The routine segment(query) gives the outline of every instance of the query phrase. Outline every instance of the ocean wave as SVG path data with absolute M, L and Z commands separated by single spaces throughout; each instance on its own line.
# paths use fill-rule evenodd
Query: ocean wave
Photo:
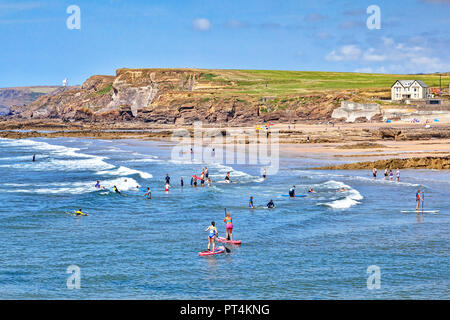
M 318 203 L 318 205 L 330 207 L 334 209 L 346 209 L 358 204 L 360 204 L 360 200 L 364 198 L 359 192 L 358 190 L 354 189 L 347 185 L 342 182 L 338 181 L 331 180 L 321 184 L 321 186 L 327 189 L 332 189 L 332 192 L 337 193 L 330 196 L 333 201 Z M 340 192 L 336 192 L 336 190 L 344 187 L 347 191 Z
M 145 172 L 129 168 L 124 166 L 120 166 L 119 168 L 112 170 L 98 171 L 97 174 L 100 175 L 108 175 L 125 176 L 137 174 L 138 175 L 142 178 L 145 179 L 149 179 L 153 177 L 152 174 Z

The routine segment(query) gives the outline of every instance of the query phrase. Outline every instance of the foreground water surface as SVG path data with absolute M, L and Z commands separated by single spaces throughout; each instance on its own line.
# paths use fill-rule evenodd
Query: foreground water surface
M 332 299 L 449 299 L 449 251 L 450 173 L 446 171 L 418 170 L 401 170 L 401 183 L 372 179 L 368 171 L 325 171 L 309 170 L 312 166 L 336 163 L 333 159 L 288 156 L 281 153 L 279 173 L 262 180 L 259 165 L 208 164 L 212 186 L 194 188 L 189 185 L 190 175 L 199 173 L 204 164 L 170 160 L 172 147 L 169 143 L 126 140 L 100 140 L 60 138 L 54 139 L 0 140 L 0 295 L 2 299 Z M 225 206 L 232 214 L 235 238 L 243 241 L 241 247 L 229 246 L 231 253 L 200 258 L 197 253 L 207 248 L 207 234 L 203 231 L 214 219 L 222 236 L 226 227 L 223 222 Z M 425 210 L 440 209 L 439 214 L 405 214 L 400 211 L 415 208 L 415 190 L 425 188 Z M 66 283 L 69 276 L 66 271 L 69 265 L 77 265 L 81 270 L 81 290 L 68 290 Z M 372 291 L 367 288 L 367 267 L 377 265 L 381 271 L 381 287 Z M 304 193 L 310 185 L 318 192 L 303 198 L 290 199 L 283 196 L 293 184 L 297 186 L 297 193 Z M 137 186 L 152 188 L 152 200 L 145 200 Z M 168 195 L 164 191 L 164 175 L 170 174 L 172 187 Z M 90 214 L 86 217 L 77 217 L 69 214 L 79 207 Z M 227 170 L 231 172 L 232 184 L 222 183 Z M 95 180 L 100 180 L 106 190 L 95 190 Z M 277 208 L 270 210 L 264 206 L 272 198 Z M 249 210 L 248 203 L 250 195 L 254 197 L 255 209 Z M 115 185 L 122 191 L 121 195 L 113 193 L 110 188 Z M 184 178 L 184 189 L 179 186 L 180 176 Z M 348 191 L 340 193 L 335 191 L 343 186 Z M 33 154 L 37 156 L 37 163 L 30 162 Z

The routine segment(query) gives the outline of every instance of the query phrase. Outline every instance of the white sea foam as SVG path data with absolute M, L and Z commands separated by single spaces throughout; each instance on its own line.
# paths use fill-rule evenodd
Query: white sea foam
M 149 179 L 153 177 L 150 173 L 145 172 L 128 168 L 129 167 L 121 166 L 119 168 L 112 170 L 98 171 L 97 174 L 100 175 L 108 175 L 125 176 L 137 174 L 140 175 L 141 178 L 145 179 Z
M 322 184 L 322 186 L 328 189 L 332 189 L 334 193 L 337 189 L 344 188 L 346 189 L 346 191 L 340 192 L 336 192 L 336 197 L 341 197 L 329 202 L 322 203 L 318 203 L 318 205 L 322 205 L 330 207 L 336 209 L 346 209 L 352 206 L 359 204 L 363 197 L 358 190 L 354 189 L 347 185 L 342 182 L 338 181 L 331 180 Z

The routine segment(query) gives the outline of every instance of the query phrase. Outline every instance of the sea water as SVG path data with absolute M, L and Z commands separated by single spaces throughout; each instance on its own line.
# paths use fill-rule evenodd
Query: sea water
M 279 172 L 265 179 L 261 178 L 261 166 L 213 163 L 207 164 L 171 160 L 172 144 L 164 142 L 59 138 L 49 139 L 0 140 L 0 298 L 5 299 L 417 299 L 449 299 L 449 255 L 450 171 L 424 170 L 402 170 L 400 183 L 372 178 L 370 170 L 342 171 L 322 171 L 308 169 L 316 166 L 334 164 L 339 161 L 324 157 L 295 157 L 281 150 Z M 241 246 L 227 245 L 231 253 L 199 258 L 198 252 L 207 249 L 207 234 L 204 230 L 214 220 L 221 236 L 225 234 L 224 209 L 231 212 L 234 228 L 232 237 L 243 241 Z M 425 210 L 440 209 L 439 214 L 400 213 L 415 208 L 415 191 L 425 188 Z M 212 185 L 190 187 L 190 178 L 205 166 L 209 169 Z M 70 265 L 79 267 L 79 289 L 69 289 L 67 269 Z M 369 285 L 371 265 L 379 269 L 378 288 Z M 303 198 L 282 197 L 293 184 L 299 194 L 308 194 Z M 171 192 L 164 193 L 165 176 L 168 172 L 171 178 Z M 81 208 L 90 216 L 78 217 L 70 213 Z M 151 201 L 142 197 L 148 186 L 152 191 Z M 227 172 L 231 173 L 232 184 L 223 183 Z M 254 196 L 255 209 L 249 209 L 249 196 Z M 276 209 L 265 208 L 271 198 L 275 203 Z M 106 188 L 95 190 L 96 179 Z M 305 193 L 310 186 L 318 192 L 311 194 Z M 116 185 L 122 194 L 111 191 Z M 180 187 L 180 177 L 184 177 L 184 187 Z M 335 192 L 344 186 L 346 192 Z M 37 161 L 31 162 L 34 153 Z

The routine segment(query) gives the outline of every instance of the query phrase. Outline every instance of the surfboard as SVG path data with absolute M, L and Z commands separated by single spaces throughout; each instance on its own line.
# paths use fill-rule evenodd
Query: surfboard
M 418 213 L 416 212 L 421 213 L 421 212 L 428 213 L 438 213 L 441 211 L 439 210 L 423 210 L 425 211 L 419 210 L 401 210 L 402 213 Z
M 218 237 L 217 240 L 217 242 L 225 243 L 229 243 L 237 245 L 242 243 L 241 240 L 227 240 L 226 238 Z
M 206 250 L 206 251 L 199 252 L 198 256 L 205 256 L 219 254 L 224 253 L 225 249 L 224 245 L 219 247 L 215 248 L 215 250 L 214 252 Z

